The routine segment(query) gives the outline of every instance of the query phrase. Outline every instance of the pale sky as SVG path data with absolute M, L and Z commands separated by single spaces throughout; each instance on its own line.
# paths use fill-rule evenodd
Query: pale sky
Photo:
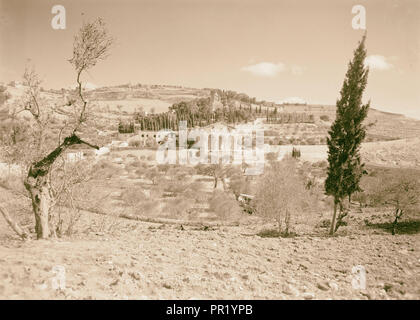
M 73 36 L 84 21 L 102 16 L 116 42 L 109 58 L 90 71 L 85 80 L 100 86 L 127 83 L 170 84 L 201 88 L 208 87 L 234 90 L 269 101 L 280 101 L 289 97 L 299 97 L 310 103 L 336 104 L 349 60 L 364 31 L 352 29 L 352 6 L 360 4 L 366 8 L 368 62 L 371 66 L 365 98 L 370 100 L 373 107 L 383 110 L 401 113 L 420 118 L 420 0 L 371 0 L 367 1 L 333 0 L 157 0 L 70 0 L 0 0 L 0 81 L 19 80 L 29 59 L 43 79 L 45 88 L 59 88 L 74 85 L 75 74 L 67 60 L 71 57 Z M 55 30 L 51 27 L 52 7 L 59 4 L 66 8 L 66 30 Z

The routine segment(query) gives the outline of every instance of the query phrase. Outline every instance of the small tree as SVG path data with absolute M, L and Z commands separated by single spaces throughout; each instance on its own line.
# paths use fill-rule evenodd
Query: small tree
M 293 154 L 291 154 L 293 158 L 299 158 L 301 157 L 301 153 L 300 149 L 298 149 L 294 147 L 293 146 L 292 153 Z
M 263 216 L 277 220 L 279 234 L 281 234 L 283 225 L 285 225 L 284 234 L 288 235 L 292 221 L 291 220 L 293 216 L 296 212 L 301 211 L 305 208 L 305 202 L 306 192 L 303 177 L 297 172 L 297 160 L 287 158 L 279 162 L 275 162 L 271 163 L 270 167 L 266 168 L 264 173 L 260 178 L 257 185 L 257 191 L 252 203 L 257 214 Z
M 228 172 L 229 182 L 229 189 L 234 193 L 235 197 L 238 201 L 240 194 L 247 194 L 251 193 L 251 190 L 250 183 L 247 176 L 245 176 L 239 168 L 234 168 L 234 167 Z
M 214 189 L 217 188 L 218 182 L 220 179 L 222 182 L 224 191 L 226 188 L 226 178 L 229 167 L 229 166 L 224 165 L 220 164 L 199 164 L 195 166 L 197 174 L 202 175 L 209 176 L 214 178 Z
M 23 97 L 20 110 L 15 110 L 14 115 L 20 112 L 26 112 L 30 114 L 32 119 L 30 133 L 24 150 L 25 162 L 30 166 L 24 184 L 29 194 L 35 219 L 35 230 L 38 238 L 48 238 L 55 233 L 55 228 L 52 224 L 52 209 L 56 203 L 58 196 L 54 187 L 53 174 L 56 161 L 71 146 L 83 144 L 98 149 L 98 147 L 81 139 L 80 136 L 82 127 L 88 119 L 88 102 L 85 97 L 81 78 L 82 74 L 90 69 L 107 56 L 112 40 L 109 36 L 102 20 L 98 19 L 89 23 L 84 23 L 74 39 L 73 50 L 73 56 L 69 61 L 75 69 L 77 86 L 74 96 L 70 98 L 64 106 L 51 106 L 40 96 L 40 86 L 41 82 L 34 70 L 26 70 L 24 76 L 24 83 L 27 88 Z M 66 119 L 57 137 L 53 137 L 55 117 L 57 114 L 64 115 Z
M 393 208 L 393 215 L 394 219 L 391 226 L 392 235 L 394 235 L 399 221 L 403 215 L 419 215 L 420 211 L 419 203 L 420 204 L 419 196 L 420 192 L 420 182 L 418 178 L 409 172 L 402 172 L 395 174 L 387 174 L 382 176 L 378 182 L 375 189 L 370 190 L 368 195 L 373 202 L 373 204 L 380 205 L 389 206 Z
M 365 137 L 366 130 L 362 123 L 368 114 L 369 104 L 362 105 L 362 95 L 367 83 L 368 69 L 364 65 L 364 61 L 366 57 L 365 40 L 367 36 L 363 36 L 362 40 L 354 52 L 354 58 L 350 61 L 341 92 L 341 98 L 337 101 L 336 118 L 330 129 L 327 140 L 328 148 L 328 160 L 329 164 L 327 178 L 325 182 L 325 193 L 334 197 L 334 210 L 330 230 L 331 235 L 337 230 L 336 225 L 336 219 L 337 207 L 341 208 L 338 220 L 339 222 L 348 212 L 343 212 L 343 206 L 342 201 L 345 196 L 350 197 L 353 192 L 360 191 L 359 183 L 364 171 L 360 156 L 360 147 L 361 143 Z

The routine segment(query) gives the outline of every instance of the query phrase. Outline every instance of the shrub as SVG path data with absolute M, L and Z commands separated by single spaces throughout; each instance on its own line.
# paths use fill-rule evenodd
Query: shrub
M 108 160 L 103 159 L 98 162 L 93 166 L 93 170 L 94 174 L 97 178 L 111 178 L 115 175 L 119 175 L 122 171 L 121 167 L 115 164 Z
M 193 202 L 189 199 L 187 199 L 183 197 L 177 197 L 173 199 L 168 199 L 165 201 L 164 214 L 165 217 L 170 218 L 176 219 L 187 218 L 193 207 Z
M 384 171 L 378 171 L 378 177 L 374 178 L 370 177 L 362 180 L 362 187 L 365 186 L 365 192 L 371 204 L 390 207 L 393 211 L 394 220 L 392 223 L 391 231 L 394 236 L 398 222 L 402 217 L 403 215 L 409 218 L 418 217 L 420 213 L 420 203 L 419 199 L 420 189 L 420 180 L 417 172 L 409 170 L 398 169 L 400 170 Z
M 311 137 L 309 137 L 308 139 L 307 137 L 306 144 L 309 145 L 314 145 L 318 144 L 318 142 L 315 138 Z
M 127 163 L 127 168 L 144 168 L 146 166 L 144 162 L 138 161 L 134 161 L 132 162 L 128 164 Z M 126 156 L 129 157 L 129 155 Z
M 269 168 L 265 170 L 264 174 L 259 179 L 257 183 L 257 192 L 255 197 L 251 203 L 257 214 L 269 218 L 275 219 L 278 224 L 278 231 L 280 235 L 283 231 L 289 234 L 294 214 L 301 213 L 310 205 L 307 191 L 305 190 L 304 177 L 298 173 L 296 160 L 292 158 L 286 158 L 280 162 L 273 162 Z
M 294 232 L 288 232 L 286 233 L 285 231 L 281 232 L 275 229 L 264 229 L 257 233 L 257 235 L 263 238 L 273 238 L 282 237 L 287 238 L 296 236 L 296 233 Z
M 121 133 L 125 134 L 128 133 L 134 133 L 134 122 L 130 122 L 126 123 L 124 122 L 120 122 L 118 128 L 118 132 Z
M 141 205 L 147 198 L 142 189 L 138 188 L 129 188 L 123 192 L 121 197 L 124 202 L 128 205 L 133 207 L 137 207 Z
M 173 180 L 165 183 L 164 187 L 164 191 L 166 192 L 175 193 L 181 193 L 186 190 L 186 185 L 183 181 L 179 180 Z
M 229 195 L 219 190 L 214 190 L 212 197 L 209 202 L 210 210 L 216 214 L 219 219 L 224 220 L 233 220 L 241 215 L 241 209 L 237 201 L 233 197 L 229 197 Z
M 328 115 L 321 115 L 320 118 L 322 121 L 329 121 L 330 119 Z
M 138 148 L 143 145 L 142 141 L 138 139 L 132 139 L 134 140 L 130 140 L 128 143 L 130 147 L 134 147 Z
M 294 147 L 293 146 L 292 153 L 292 157 L 295 158 L 299 158 L 301 157 L 301 153 L 300 149 L 298 149 Z

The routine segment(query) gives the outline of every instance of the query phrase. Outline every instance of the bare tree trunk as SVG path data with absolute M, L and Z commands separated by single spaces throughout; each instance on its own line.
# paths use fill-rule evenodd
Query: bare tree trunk
M 288 209 L 286 209 L 285 218 L 285 235 L 288 236 L 289 234 L 290 220 L 291 218 L 290 213 Z
M 329 234 L 332 235 L 334 234 L 335 227 L 335 223 L 337 210 L 337 201 L 335 198 L 334 203 L 334 210 L 333 217 L 331 223 Z
M 341 201 L 339 204 L 339 213 L 334 230 L 334 234 L 342 224 L 343 219 L 348 215 L 349 211 L 348 211 L 349 209 L 344 210 L 343 208 L 343 204 Z
M 393 223 L 392 222 L 392 227 L 391 231 L 392 235 L 395 235 L 396 228 L 398 223 L 399 217 L 400 219 L 403 213 L 404 212 L 400 209 L 396 209 L 395 214 L 395 219 Z
M 392 225 L 392 227 L 391 231 L 392 235 L 395 235 L 395 231 L 398 220 L 398 218 L 396 217 Z
M 48 178 L 44 176 L 35 180 L 35 184 L 31 184 L 28 176 L 25 182 L 25 186 L 29 193 L 31 197 L 32 206 L 35 217 L 35 230 L 37 235 L 37 239 L 45 239 L 49 237 L 51 233 L 49 223 L 49 218 L 50 202 L 51 202 L 48 185 L 47 181 L 44 181 Z
M 27 177 L 24 183 L 31 197 L 33 210 L 36 223 L 35 228 L 38 239 L 45 239 L 50 237 L 54 232 L 54 228 L 50 228 L 50 212 L 51 202 L 49 177 L 49 173 L 56 159 L 70 146 L 78 144 L 85 144 L 96 149 L 100 149 L 82 140 L 74 134 L 65 138 L 60 145 L 49 154 L 41 160 L 32 165 L 29 170 Z
M 225 192 L 226 188 L 226 182 L 224 178 L 221 178 L 221 180 L 223 185 L 223 189 Z

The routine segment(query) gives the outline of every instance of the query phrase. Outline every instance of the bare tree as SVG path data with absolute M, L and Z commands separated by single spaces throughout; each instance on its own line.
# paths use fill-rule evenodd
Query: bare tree
M 230 168 L 229 166 L 221 164 L 199 164 L 195 166 L 197 173 L 198 174 L 213 177 L 214 179 L 214 189 L 217 188 L 218 182 L 219 180 L 222 181 L 224 191 L 225 189 L 226 191 L 226 180 L 227 174 Z
M 107 56 L 113 40 L 108 34 L 103 21 L 99 18 L 92 22 L 84 23 L 74 38 L 73 51 L 73 57 L 69 60 L 76 72 L 77 87 L 74 98 L 69 99 L 65 106 L 55 107 L 48 106 L 40 95 L 40 86 L 41 82 L 34 70 L 25 70 L 24 81 L 27 88 L 22 99 L 22 108 L 17 112 L 28 111 L 35 123 L 33 131 L 33 141 L 29 144 L 30 148 L 26 152 L 30 164 L 24 184 L 30 196 L 33 211 L 35 218 L 35 230 L 38 238 L 48 238 L 54 234 L 54 227 L 50 225 L 52 220 L 52 209 L 57 202 L 58 194 L 69 187 L 64 185 L 60 191 L 53 187 L 52 174 L 56 160 L 71 146 L 83 144 L 93 148 L 100 148 L 83 140 L 80 135 L 83 124 L 87 121 L 88 111 L 88 102 L 85 97 L 82 82 L 82 75 Z M 53 117 L 58 114 L 67 116 L 63 126 L 55 140 L 51 136 L 50 127 Z M 58 141 L 58 145 L 53 149 L 51 141 Z
M 292 221 L 293 215 L 304 209 L 305 205 L 305 198 L 307 193 L 304 185 L 304 181 L 297 171 L 297 160 L 287 158 L 279 162 L 272 162 L 269 167 L 265 169 L 264 175 L 259 178 L 256 195 L 252 202 L 257 214 L 263 216 L 277 220 L 279 235 L 283 231 L 286 236 L 288 235 Z M 285 227 L 283 230 L 283 223 Z
M 399 221 L 403 215 L 419 215 L 420 211 L 419 203 L 420 204 L 419 196 L 420 192 L 420 182 L 416 176 L 410 172 L 400 172 L 396 174 L 385 174 L 378 182 L 375 188 L 371 188 L 371 190 L 367 190 L 369 197 L 373 200 L 373 204 L 377 204 L 392 207 L 394 220 L 391 225 L 391 232 L 394 236 Z

